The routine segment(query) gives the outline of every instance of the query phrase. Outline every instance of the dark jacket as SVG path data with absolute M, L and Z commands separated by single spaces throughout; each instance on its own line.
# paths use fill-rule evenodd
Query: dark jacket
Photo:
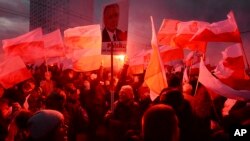
M 120 31 L 122 30 L 116 29 L 116 35 L 117 41 L 126 41 L 127 39 L 127 32 L 124 32 Z M 108 32 L 106 28 L 104 28 L 102 32 L 102 42 L 111 42 L 111 40 L 109 36 Z

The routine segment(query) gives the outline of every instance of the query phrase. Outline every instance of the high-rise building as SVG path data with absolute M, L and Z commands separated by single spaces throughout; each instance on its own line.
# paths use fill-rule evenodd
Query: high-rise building
M 39 27 L 42 27 L 44 33 L 48 33 L 53 31 L 59 28 L 63 32 L 65 29 L 73 27 L 86 25 L 94 23 L 93 22 L 94 0 L 30 0 L 30 30 L 32 30 Z

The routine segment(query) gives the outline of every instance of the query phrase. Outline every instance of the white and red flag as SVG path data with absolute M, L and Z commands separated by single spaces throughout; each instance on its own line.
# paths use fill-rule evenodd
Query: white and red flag
M 22 35 L 15 38 L 2 40 L 4 53 L 8 56 L 20 56 L 26 64 L 27 63 L 32 63 L 36 61 L 38 59 L 40 59 L 44 57 L 44 43 L 42 37 L 42 29 L 40 28 L 38 28 L 34 30 Z
M 200 67 L 199 79 L 198 80 L 201 84 L 205 86 L 209 92 L 215 93 L 231 99 L 242 100 L 250 100 L 250 91 L 248 90 L 236 90 L 229 86 L 223 83 L 209 72 L 205 65 L 203 60 L 201 60 Z
M 200 29 L 204 27 L 209 24 L 207 22 L 197 21 L 190 21 L 184 22 L 176 20 L 166 19 L 164 19 L 162 24 L 160 28 L 157 36 L 158 38 L 159 44 L 164 45 L 169 45 L 175 47 L 179 47 L 184 48 L 195 51 L 205 52 L 207 43 L 206 42 L 196 41 L 190 41 L 190 40 L 196 32 Z
M 214 73 L 222 82 L 235 89 L 250 89 L 248 85 L 250 84 L 249 81 L 249 77 L 246 73 L 245 70 L 245 66 L 240 42 L 227 48 L 222 52 L 223 58 L 218 65 L 214 71 L 216 73 Z
M 54 31 L 43 36 L 45 52 L 45 56 L 48 58 L 53 57 L 61 57 L 65 55 L 65 53 L 64 44 L 62 39 L 60 30 L 58 29 Z
M 64 42 L 66 47 L 70 49 L 76 49 L 93 48 L 101 48 L 101 28 L 99 24 L 97 24 L 95 25 L 82 26 L 78 27 L 70 28 L 64 31 Z
M 150 59 L 149 64 L 146 70 L 145 77 L 145 81 L 147 85 L 152 92 L 150 97 L 153 100 L 157 97 L 164 88 L 168 87 L 166 76 L 164 68 L 160 55 L 157 39 L 154 25 L 152 16 L 151 18 L 152 30 L 152 38 L 151 43 L 153 50 Z M 153 94 L 154 92 L 154 95 L 152 95 Z
M 84 71 L 88 71 L 95 70 L 99 68 L 101 64 L 101 32 L 100 25 L 98 24 L 96 25 L 91 25 L 72 28 L 70 28 L 64 31 L 64 42 L 67 49 L 67 57 L 71 59 L 73 63 L 72 68 L 76 71 L 80 71 L 80 72 Z
M 239 32 L 235 18 L 233 13 L 232 11 L 227 15 L 227 19 L 225 20 L 213 23 L 201 29 L 194 35 L 190 41 L 197 41 L 216 42 L 241 42 L 240 32 Z
M 26 67 L 26 66 L 22 60 L 19 56 L 14 56 L 12 57 L 8 57 L 0 63 L 0 84 L 6 89 L 11 87 L 18 83 L 28 79 L 32 77 L 32 76 L 30 72 Z

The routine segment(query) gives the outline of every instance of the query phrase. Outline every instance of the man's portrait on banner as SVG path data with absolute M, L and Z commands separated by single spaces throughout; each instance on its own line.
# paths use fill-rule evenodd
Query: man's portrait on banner
M 118 28 L 120 15 L 120 8 L 118 4 L 116 3 L 108 5 L 107 4 L 104 8 L 103 13 L 103 22 L 104 26 L 102 32 L 102 42 L 106 42 L 123 41 L 127 41 L 127 31 L 122 31 L 122 30 Z

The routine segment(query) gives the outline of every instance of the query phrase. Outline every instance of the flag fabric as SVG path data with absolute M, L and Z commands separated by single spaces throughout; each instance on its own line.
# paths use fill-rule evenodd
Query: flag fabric
M 180 47 L 195 51 L 205 52 L 207 43 L 205 42 L 197 41 L 193 41 L 191 42 L 190 40 L 197 31 L 201 28 L 207 25 L 208 25 L 208 23 L 200 21 L 192 21 L 184 22 L 176 20 L 166 19 L 164 19 L 162 24 L 160 28 L 157 36 L 158 38 L 159 44 L 164 45 L 169 45 L 175 47 Z
M 34 62 L 38 59 L 40 59 L 44 57 L 44 43 L 42 37 L 42 29 L 40 28 L 38 28 L 36 29 L 18 37 L 10 39 L 6 39 L 2 41 L 3 45 L 3 49 L 6 56 L 20 56 L 23 60 L 26 63 L 30 63 Z
M 67 57 L 71 59 L 73 64 L 72 65 L 73 68 L 72 69 L 79 72 L 90 71 L 95 70 L 99 68 L 101 64 L 101 49 L 99 48 L 86 48 L 88 49 L 83 49 L 73 50 L 73 52 L 69 54 L 66 55 L 68 55 Z
M 165 63 L 176 60 L 182 60 L 184 57 L 183 49 L 182 48 L 178 48 L 169 46 L 164 46 L 160 47 L 160 55 L 163 63 Z
M 72 28 L 70 28 L 64 31 L 64 40 L 65 46 L 67 50 L 67 58 L 73 59 L 72 60 L 73 64 L 72 66 L 74 71 L 88 71 L 95 70 L 99 68 L 101 64 L 101 34 L 100 25 L 98 24 L 96 25 L 91 25 Z
M 81 58 L 77 60 L 77 61 L 73 63 L 73 70 L 79 72 L 83 72 L 97 70 L 100 68 L 101 64 L 101 55 L 89 55 L 87 56 L 81 56 Z
M 87 52 L 81 51 L 82 53 L 76 53 L 78 54 L 74 56 L 72 62 L 73 62 L 72 67 L 72 69 L 78 72 L 83 72 L 95 70 L 99 69 L 101 65 L 106 68 L 112 67 L 111 66 L 111 60 L 110 55 L 109 55 L 91 54 Z M 114 70 L 118 70 L 122 68 L 123 66 L 123 61 L 118 58 L 115 55 L 113 58 L 113 64 Z M 80 56 L 78 56 L 78 55 L 80 54 Z
M 200 57 L 203 55 L 199 52 L 195 51 L 190 51 L 192 52 L 189 52 L 185 59 L 185 62 L 186 66 L 190 67 L 191 66 L 196 65 L 194 64 L 199 64 L 200 60 Z
M 150 90 L 159 95 L 162 90 L 163 89 L 167 87 L 168 87 L 167 80 L 166 81 L 166 76 L 162 62 L 161 57 L 160 59 L 160 54 L 157 41 L 154 24 L 153 22 L 153 18 L 151 16 L 152 32 L 152 37 L 151 44 L 153 49 L 149 63 L 149 64 L 146 70 L 145 77 L 145 81 Z
M 199 76 L 198 81 L 207 88 L 209 92 L 211 91 L 218 94 L 228 98 L 239 100 L 250 100 L 250 91 L 246 90 L 236 90 L 230 87 L 223 83 L 218 79 L 213 76 L 208 70 L 205 65 L 203 60 L 201 60 L 200 67 L 200 72 Z
M 50 33 L 43 36 L 44 43 L 45 53 L 46 58 L 53 57 L 61 57 L 65 55 L 64 44 L 62 39 L 60 30 L 58 29 Z
M 11 87 L 18 83 L 28 79 L 32 77 L 31 73 L 29 71 L 26 67 L 24 63 L 20 57 L 19 56 L 16 56 L 12 57 L 5 58 L 5 60 L 0 63 L 0 84 L 6 89 Z
M 235 89 L 250 89 L 248 85 L 250 84 L 248 81 L 250 81 L 249 77 L 246 73 L 245 70 L 245 66 L 242 52 L 241 48 L 241 44 L 237 43 L 227 48 L 222 52 L 223 58 L 218 65 L 214 71 L 216 73 L 214 73 L 222 82 Z
M 173 38 L 177 33 L 177 25 L 182 21 L 170 19 L 164 19 L 157 35 L 157 38 L 160 45 L 171 45 L 172 40 Z
M 177 47 L 173 47 L 165 45 L 166 46 L 160 46 L 159 48 L 160 54 L 163 64 L 165 64 L 172 61 L 179 60 L 183 60 L 184 56 L 184 53 L 182 48 Z M 151 56 L 152 50 L 150 50 L 145 53 L 143 54 L 145 54 L 144 57 L 145 62 L 148 62 L 149 61 Z
M 201 29 L 206 26 L 210 24 L 209 23 L 200 21 L 190 21 L 186 22 L 180 22 L 177 26 L 177 33 L 175 37 L 173 38 L 174 42 L 176 45 L 177 46 L 183 47 L 194 51 L 199 51 L 204 53 L 206 51 L 206 47 L 207 43 L 205 42 L 198 41 L 194 41 L 190 42 L 190 40 L 196 32 L 200 29 Z
M 95 25 L 82 26 L 78 27 L 70 28 L 64 31 L 64 42 L 66 47 L 71 49 L 75 49 L 92 48 L 101 48 L 101 29 L 99 24 L 97 24 Z
M 239 32 L 235 18 L 233 13 L 232 11 L 227 15 L 227 19 L 225 20 L 213 23 L 201 29 L 192 37 L 190 41 L 197 41 L 216 42 L 241 42 L 240 32 Z

